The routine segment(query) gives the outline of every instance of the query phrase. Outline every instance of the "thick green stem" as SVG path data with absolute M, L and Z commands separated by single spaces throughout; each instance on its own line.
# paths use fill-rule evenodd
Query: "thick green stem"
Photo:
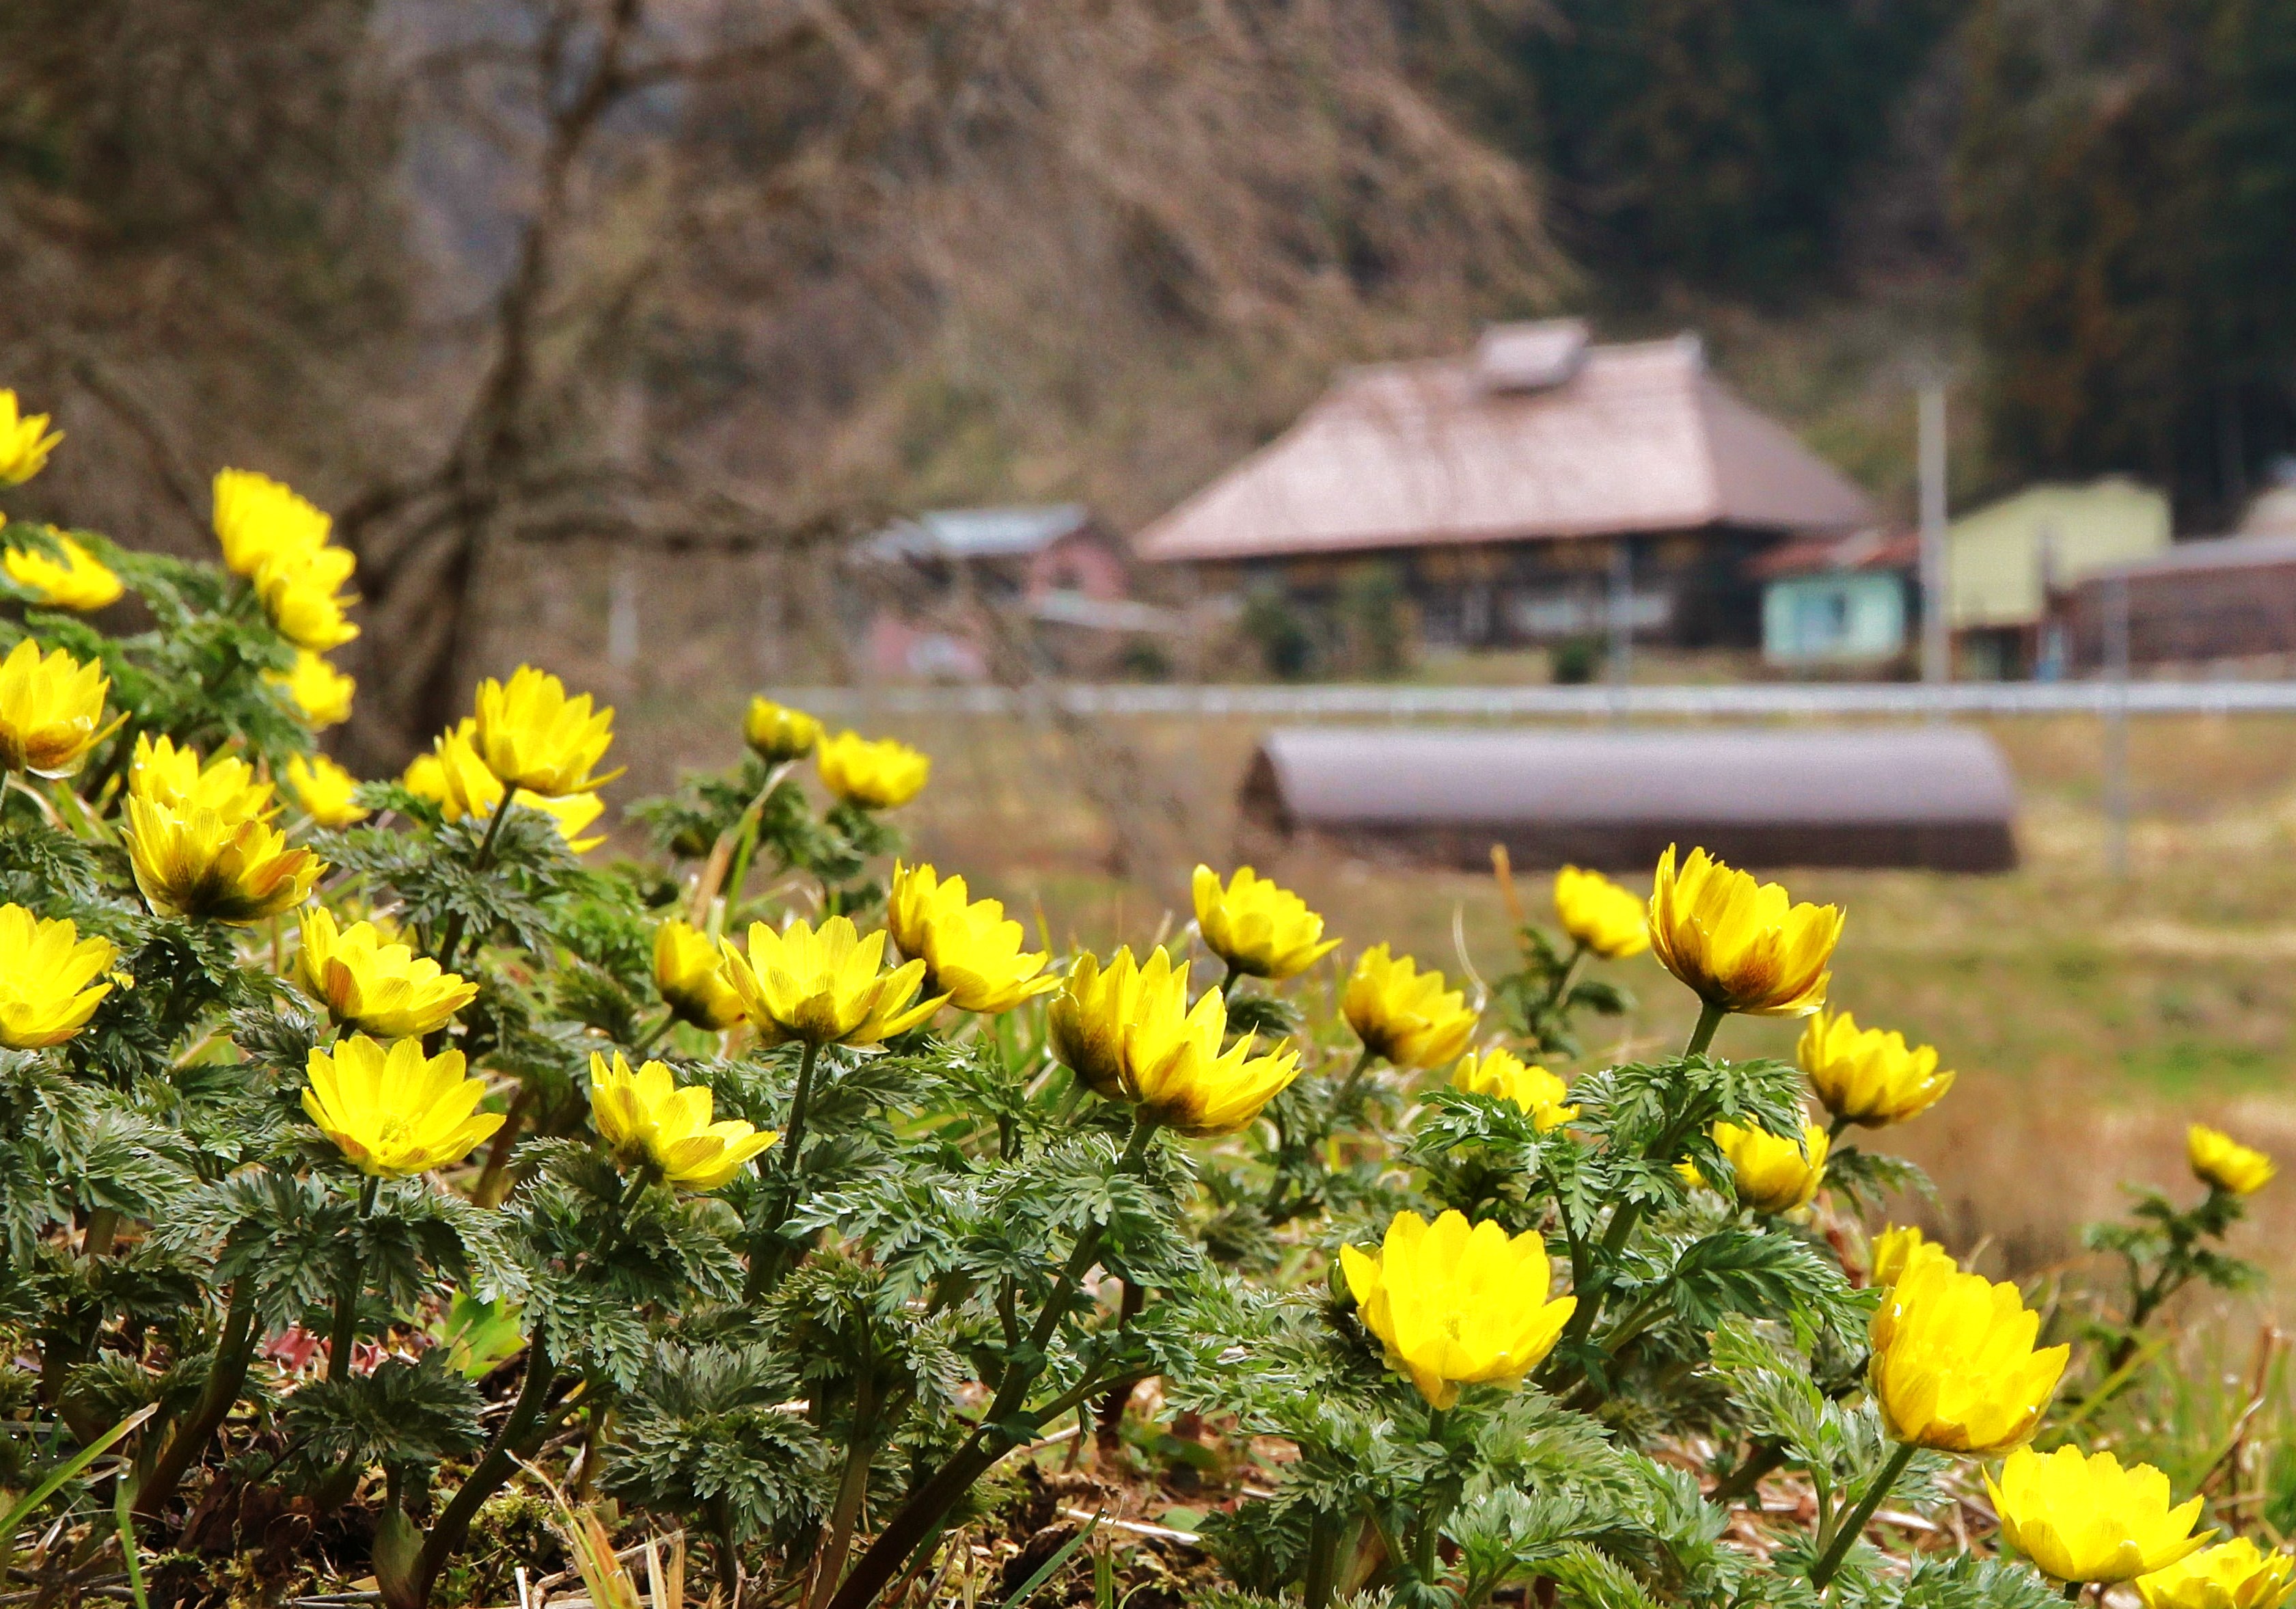
M 527 1373 L 518 1399 L 483 1456 L 425 1535 L 412 1575 L 412 1605 L 394 1605 L 391 1609 L 408 1609 L 427 1602 L 430 1588 L 448 1559 L 460 1548 L 479 1510 L 513 1474 L 554 1383 L 555 1370 L 538 1334 L 529 1341 Z
M 253 1278 L 243 1277 L 233 1284 L 225 1318 L 205 1386 L 191 1417 L 179 1426 L 138 1484 L 136 1512 L 146 1517 L 155 1515 L 173 1493 L 188 1469 L 219 1429 L 238 1396 L 255 1349 L 255 1291 Z
M 484 871 L 490 863 L 496 840 L 512 806 L 513 790 L 505 786 L 484 834 L 474 854 L 472 865 L 473 871 Z M 442 971 L 451 970 L 455 954 L 463 935 L 465 922 L 464 915 L 459 910 L 451 915 L 436 959 Z
M 1005 1426 L 1015 1416 L 1043 1369 L 1043 1351 L 1065 1316 L 1078 1282 L 1097 1257 L 1104 1230 L 1097 1226 L 1084 1232 L 1057 1279 L 1019 1358 L 1011 1360 L 998 1391 L 968 1439 L 903 1505 L 857 1562 L 824 1609 L 871 1609 L 919 1546 L 937 1531 L 950 1509 L 1014 1445 Z M 1118 1164 L 1119 1173 L 1136 1173 L 1144 1160 L 1157 1122 L 1142 1114 Z M 1045 1418 L 1073 1408 L 1102 1385 L 1092 1382 L 1046 1409 Z
M 1416 1534 L 1414 1539 L 1413 1562 L 1423 1585 L 1432 1586 L 1441 1529 L 1456 1490 L 1449 1481 L 1436 1482 L 1417 1520 Z M 1450 1409 L 1431 1408 L 1424 1440 L 1441 1447 L 1450 1417 Z
M 845 1464 L 830 1518 L 828 1535 L 813 1588 L 806 1599 L 808 1609 L 820 1609 L 839 1584 L 867 1487 L 875 1449 L 875 1428 L 873 1420 L 873 1379 L 865 1370 L 859 1376 Z
M 1718 1506 L 1726 1506 L 1758 1490 L 1761 1480 L 1783 1465 L 1787 1457 L 1787 1449 L 1783 1441 L 1766 1439 L 1753 1441 L 1743 1461 L 1707 1494 L 1707 1500 Z
M 1810 1578 L 1814 1587 L 1822 1590 L 1828 1585 L 1852 1546 L 1858 1540 L 1877 1508 L 1919 1449 L 1912 1444 L 1901 1444 L 1855 1508 L 1844 1518 L 1830 1546 L 1814 1568 Z
M 331 1381 L 345 1378 L 350 1371 L 352 1352 L 356 1343 L 358 1299 L 363 1290 L 363 1271 L 356 1253 L 357 1227 L 348 1237 L 353 1242 L 338 1289 L 329 1342 L 330 1350 L 325 1377 Z M 381 1179 L 370 1175 L 363 1183 L 357 1211 L 357 1224 L 362 1225 L 372 1216 L 377 1199 Z
M 1311 1522 L 1303 1586 L 1303 1609 L 1327 1609 L 1335 1593 L 1342 1539 L 1341 1527 L 1333 1517 L 1319 1511 Z
M 745 1287 L 745 1301 L 754 1302 L 765 1293 L 777 1276 L 780 1257 L 774 1244 L 798 1201 L 801 1147 L 804 1142 L 814 1079 L 821 1047 L 808 1039 L 804 1045 L 788 1121 L 778 1147 L 782 1153 L 783 1185 L 774 1209 L 752 1238 L 749 1249 L 749 1267 Z
M 1643 1201 L 1631 1201 L 1617 1206 L 1600 1246 L 1606 1258 L 1614 1260 L 1627 1245 L 1647 1205 Z M 1600 1289 L 1591 1292 L 1573 1286 L 1579 1301 L 1564 1336 L 1565 1345 L 1574 1345 L 1590 1335 L 1601 1310 L 1604 1293 Z M 1727 1009 L 1706 1002 L 1682 1055 L 1685 1061 L 1705 1054 Z M 1676 1137 L 1670 1129 L 1664 1149 L 1671 1149 Z

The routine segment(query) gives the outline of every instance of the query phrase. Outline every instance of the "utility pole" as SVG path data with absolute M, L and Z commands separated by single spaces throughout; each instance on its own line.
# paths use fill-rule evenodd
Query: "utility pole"
M 1947 471 L 1946 397 L 1941 377 L 1922 381 L 1917 394 L 1919 529 L 1919 573 L 1922 638 L 1921 666 L 1923 683 L 1936 686 L 1951 680 L 1950 644 L 1947 610 Z
M 2104 649 L 2105 669 L 2113 695 L 2104 712 L 2103 792 L 2107 820 L 2107 856 L 2109 874 L 2117 880 L 2128 876 L 2131 802 L 2129 777 L 2128 691 L 2130 666 L 2130 606 L 2128 578 L 2125 572 L 2110 577 L 2105 591 Z

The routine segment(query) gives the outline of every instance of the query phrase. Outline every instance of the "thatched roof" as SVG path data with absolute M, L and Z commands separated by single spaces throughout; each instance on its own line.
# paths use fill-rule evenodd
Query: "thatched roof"
M 1717 524 L 1797 532 L 1851 530 L 1872 521 L 1866 495 L 1783 428 L 1732 396 L 1707 372 L 1696 338 L 1588 347 L 1578 325 L 1501 326 L 1467 358 L 1382 365 L 1350 370 L 1284 434 L 1137 535 L 1136 552 L 1160 561 L 1234 559 L 1431 545 L 1685 530 Z

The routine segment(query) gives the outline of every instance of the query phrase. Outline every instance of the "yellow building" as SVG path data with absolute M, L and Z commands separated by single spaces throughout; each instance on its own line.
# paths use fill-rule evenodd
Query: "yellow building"
M 2166 495 L 2121 477 L 2108 477 L 2086 485 L 2037 485 L 1975 511 L 1953 522 L 1948 531 L 1947 577 L 1948 618 L 1956 643 L 1963 673 L 1980 677 L 2024 677 L 2047 659 L 2039 638 L 2050 594 L 2066 590 L 2095 571 L 2159 554 L 2171 544 L 2171 513 Z

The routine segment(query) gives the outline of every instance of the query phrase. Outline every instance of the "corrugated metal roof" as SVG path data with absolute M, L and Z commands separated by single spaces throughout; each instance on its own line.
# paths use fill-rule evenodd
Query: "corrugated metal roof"
M 1788 530 L 1843 530 L 1871 521 L 1866 495 L 1782 428 L 1734 398 L 1707 373 L 1695 337 L 1671 341 L 1591 348 L 1568 379 L 1544 390 L 1498 390 L 1483 382 L 1473 358 L 1375 365 L 1349 372 L 1283 435 L 1145 529 L 1135 546 L 1146 557 L 1167 561 L 1246 558 L 1401 546 L 1691 529 L 1718 522 Z
M 1300 728 L 1274 731 L 1261 743 L 1287 814 L 1299 825 L 1481 824 L 1510 821 L 1903 824 L 2009 818 L 2016 808 L 2013 784 L 1997 749 L 1981 734 L 1960 727 L 1868 731 L 1493 732 L 1466 729 Z
M 1472 867 L 1485 865 L 1492 844 L 1504 843 L 1521 866 L 1575 863 L 1645 874 L 1667 844 L 1702 845 L 1740 866 L 1922 866 L 1961 872 L 2000 871 L 2015 865 L 2014 789 L 1997 750 L 1980 733 L 1952 727 L 1879 731 L 1498 732 L 1389 728 L 1278 730 L 1265 739 L 1245 779 L 1242 810 L 1247 836 L 1267 830 L 1361 852 Z
M 1021 556 L 1039 551 L 1091 524 L 1090 510 L 1079 503 L 928 511 L 893 525 L 866 544 L 867 556 L 881 559 L 936 558 L 967 559 Z
M 1912 570 L 1918 564 L 1919 541 L 1917 533 L 1869 529 L 1844 537 L 1813 538 L 1784 543 L 1747 562 L 1747 574 L 1763 579 L 1853 571 Z
M 2085 585 L 2117 576 L 2134 578 L 2178 572 L 2296 565 L 2296 535 L 2259 535 L 2179 542 L 2158 554 L 2135 561 L 2093 570 L 2085 579 Z

